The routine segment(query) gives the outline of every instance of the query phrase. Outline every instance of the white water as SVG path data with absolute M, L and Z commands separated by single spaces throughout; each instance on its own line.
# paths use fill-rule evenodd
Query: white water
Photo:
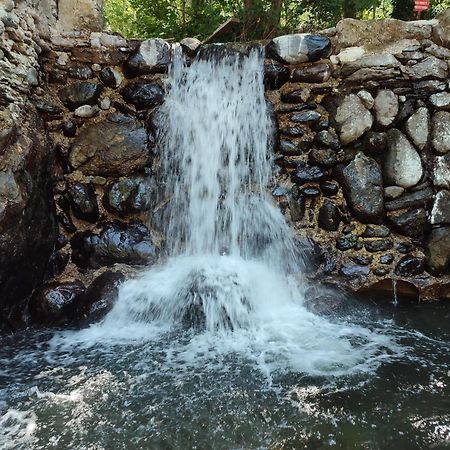
M 195 327 L 188 342 L 172 342 L 167 353 L 188 365 L 201 365 L 225 355 L 238 355 L 256 363 L 263 371 L 291 370 L 313 374 L 336 375 L 373 370 L 384 360 L 399 350 L 393 340 L 382 333 L 344 322 L 334 322 L 309 312 L 303 304 L 302 260 L 293 235 L 282 214 L 273 204 L 266 191 L 272 172 L 270 139 L 272 131 L 266 108 L 263 86 L 263 59 L 260 51 L 254 50 L 247 57 L 232 55 L 226 57 L 196 60 L 188 69 L 178 57 L 170 74 L 168 93 L 160 115 L 162 133 L 159 137 L 162 169 L 166 175 L 166 193 L 171 198 L 167 233 L 168 259 L 162 266 L 151 268 L 139 278 L 127 282 L 121 286 L 118 302 L 102 323 L 70 335 L 69 341 L 91 345 L 97 341 L 118 343 L 158 339 L 171 329 Z

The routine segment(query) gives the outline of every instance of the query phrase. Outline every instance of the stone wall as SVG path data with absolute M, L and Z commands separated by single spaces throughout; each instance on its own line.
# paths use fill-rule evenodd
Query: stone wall
M 355 292 L 368 291 L 392 292 L 394 279 L 400 295 L 426 300 L 450 298 L 450 163 L 449 12 L 435 20 L 405 23 L 397 21 L 365 22 L 346 20 L 318 35 L 295 35 L 276 38 L 266 48 L 265 75 L 267 98 L 272 103 L 277 130 L 274 185 L 269 189 L 300 238 L 313 244 L 309 265 L 308 277 Z M 24 291 L 14 299 L 29 298 L 29 315 L 34 323 L 62 323 L 80 318 L 87 321 L 98 318 L 108 310 L 117 282 L 138 269 L 152 264 L 165 249 L 161 223 L 166 202 L 158 177 L 158 156 L 155 144 L 154 110 L 164 101 L 164 84 L 174 45 L 158 39 L 141 42 L 97 32 L 56 32 L 41 38 L 37 69 L 38 84 L 25 89 L 18 98 L 39 122 L 33 124 L 45 145 L 50 165 L 37 164 L 50 169 L 42 179 L 51 182 L 53 192 L 48 217 L 56 217 L 59 232 L 48 238 L 55 246 L 45 274 L 53 279 L 29 297 Z M 180 45 L 188 58 L 192 58 L 201 46 L 195 39 L 185 39 Z M 2 125 L 5 147 L 11 150 L 17 133 Z M 4 196 L 10 206 L 19 189 L 11 188 Z M 37 221 L 35 233 L 53 228 Z M 6 105 L 8 112 L 15 100 Z

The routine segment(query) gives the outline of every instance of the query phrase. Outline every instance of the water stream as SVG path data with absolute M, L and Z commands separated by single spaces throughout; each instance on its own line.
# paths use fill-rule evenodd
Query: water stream
M 267 190 L 272 175 L 271 126 L 264 97 L 262 55 L 256 48 L 247 54 L 204 54 L 187 68 L 179 56 L 170 71 L 167 97 L 158 115 L 161 132 L 158 138 L 166 195 L 170 197 L 167 220 L 167 258 L 121 286 L 117 303 L 104 321 L 83 330 L 31 333 L 4 339 L 0 348 L 0 448 L 160 449 L 303 448 L 427 448 L 430 444 L 450 445 L 448 329 L 417 323 L 402 311 L 380 310 L 348 301 L 351 307 L 339 314 L 316 315 L 305 306 L 302 252 L 281 212 L 273 204 Z M 444 320 L 447 310 L 435 320 Z

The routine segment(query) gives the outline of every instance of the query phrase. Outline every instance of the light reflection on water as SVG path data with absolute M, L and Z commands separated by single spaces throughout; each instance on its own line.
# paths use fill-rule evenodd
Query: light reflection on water
M 234 448 L 259 449 L 335 448 L 340 449 L 442 449 L 450 447 L 450 366 L 449 361 L 450 307 L 443 305 L 407 310 L 389 309 L 372 313 L 372 323 L 389 323 L 402 345 L 410 349 L 404 356 L 384 362 L 373 372 L 340 377 L 322 377 L 289 372 L 267 374 L 260 371 L 256 363 L 232 354 L 218 356 L 211 352 L 211 361 L 206 355 L 196 367 L 192 362 L 183 366 L 183 357 L 174 343 L 185 344 L 193 339 L 195 331 L 173 331 L 157 340 L 132 346 L 95 346 L 88 349 L 62 349 L 49 344 L 50 333 L 26 333 L 2 340 L 0 354 L 0 449 L 47 449 L 51 448 L 120 449 L 230 449 Z

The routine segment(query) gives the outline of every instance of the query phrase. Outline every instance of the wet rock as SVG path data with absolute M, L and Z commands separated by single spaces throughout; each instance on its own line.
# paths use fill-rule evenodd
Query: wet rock
M 429 138 L 430 116 L 427 108 L 423 107 L 417 110 L 407 121 L 405 125 L 405 130 L 407 134 L 415 145 L 421 150 L 427 145 Z
M 337 162 L 337 157 L 335 151 L 331 149 L 312 149 L 308 155 L 308 160 L 311 165 L 315 165 L 327 168 L 332 168 Z
M 447 155 L 441 156 L 435 158 L 435 162 L 433 170 L 433 182 L 437 188 L 443 188 L 450 189 L 450 152 Z
M 309 186 L 301 189 L 301 193 L 307 198 L 315 198 L 319 197 L 321 192 L 320 191 L 319 189 L 313 186 Z
M 73 223 L 73 222 L 69 215 L 62 211 L 60 211 L 56 216 L 58 221 L 68 233 L 73 233 L 77 231 L 77 229 Z
M 406 255 L 400 259 L 395 269 L 395 273 L 400 276 L 412 276 L 417 275 L 423 272 L 425 264 L 424 258 L 416 257 L 410 255 Z
M 328 81 L 331 76 L 331 69 L 329 64 L 325 63 L 315 63 L 311 64 L 305 64 L 301 66 L 294 69 L 291 75 L 291 82 L 316 83 L 322 83 Z
M 149 160 L 148 137 L 146 131 L 140 123 L 133 118 L 117 114 L 113 114 L 103 121 L 99 123 L 86 126 L 80 130 L 72 146 L 69 157 L 69 161 L 72 167 L 88 175 L 115 176 L 129 175 L 145 167 Z
M 450 272 L 450 227 L 442 227 L 433 229 L 426 243 L 426 265 L 429 272 L 437 276 Z
M 86 80 L 92 78 L 94 74 L 93 75 L 93 70 L 88 66 L 80 66 L 78 67 L 70 67 L 68 71 L 68 73 L 69 77 L 74 78 L 81 80 Z
M 439 92 L 441 93 L 436 93 L 430 96 L 429 100 L 430 104 L 434 107 L 435 110 L 446 110 L 450 109 L 450 93 L 446 92 Z
M 53 103 L 48 102 L 41 100 L 35 102 L 35 106 L 38 111 L 47 114 L 53 115 L 57 115 L 61 113 L 63 109 L 59 106 Z
M 63 87 L 58 91 L 58 95 L 63 104 L 72 111 L 83 105 L 95 105 L 97 102 L 103 89 L 101 85 L 95 83 L 82 81 L 84 82 L 79 82 Z
M 125 64 L 126 69 L 128 74 L 135 76 L 158 73 L 162 73 L 166 72 L 171 59 L 171 48 L 170 44 L 162 39 L 157 38 L 155 39 L 149 39 L 141 42 L 139 46 L 133 54 L 128 59 Z
M 386 199 L 389 200 L 393 200 L 401 196 L 405 191 L 405 189 L 399 186 L 389 186 L 384 188 L 384 194 Z
M 285 103 L 300 103 L 308 101 L 311 95 L 311 94 L 310 90 L 306 89 L 299 89 L 294 91 L 286 92 L 281 94 L 281 101 Z
M 363 265 L 347 263 L 348 264 L 343 264 L 339 271 L 340 274 L 350 278 L 359 278 L 363 277 L 364 278 L 368 276 L 370 272 L 370 267 L 366 266 L 368 265 Z
M 71 121 L 66 121 L 62 126 L 63 134 L 67 137 L 73 137 L 76 135 L 77 127 L 75 122 Z
M 314 138 L 314 141 L 321 146 L 326 148 L 330 148 L 334 150 L 339 150 L 340 148 L 340 143 L 338 137 L 327 130 L 322 130 L 317 133 Z
M 319 210 L 318 219 L 318 223 L 319 227 L 327 231 L 337 231 L 339 227 L 341 220 L 341 214 L 338 208 L 334 202 L 327 200 L 325 200 L 323 204 Z
M 121 263 L 135 265 L 140 265 L 152 263 L 156 261 L 158 254 L 158 249 L 154 244 L 150 233 L 147 227 L 143 224 L 139 222 L 134 222 L 127 224 L 117 221 L 104 223 L 98 235 L 89 231 L 79 232 L 74 235 L 71 240 L 72 254 L 72 259 L 80 268 L 99 268 L 105 266 L 110 266 L 116 263 Z
M 276 186 L 272 191 L 272 195 L 275 197 L 282 197 L 287 196 L 290 192 L 291 191 L 287 188 L 282 186 Z
M 13 142 L 14 142 L 17 136 L 17 125 L 13 118 L 8 110 L 0 111 L 0 156 L 7 146 L 8 146 Z
M 159 84 L 150 82 L 134 82 L 125 86 L 120 92 L 125 101 L 134 105 L 139 110 L 152 108 L 161 104 L 164 100 L 164 92 Z
M 97 322 L 104 318 L 112 309 L 118 297 L 118 291 L 119 285 L 125 281 L 123 273 L 110 271 L 108 270 L 97 277 L 87 289 L 82 302 L 78 309 L 78 317 L 80 324 L 85 325 Z
M 412 210 L 406 211 L 401 210 L 388 212 L 387 216 L 389 221 L 398 229 L 401 234 L 412 237 L 418 237 L 422 236 L 425 232 L 427 224 L 427 214 L 425 209 L 421 208 L 417 208 Z
M 316 122 L 321 119 L 321 115 L 318 111 L 308 110 L 310 111 L 305 111 L 291 115 L 290 118 L 291 121 L 297 123 L 305 123 Z
M 325 181 L 320 184 L 320 188 L 324 195 L 330 196 L 334 196 L 338 193 L 339 189 L 339 186 L 337 182 L 333 181 Z
M 381 220 L 384 210 L 383 183 L 380 167 L 376 161 L 360 152 L 355 157 L 344 169 L 340 168 L 339 175 L 341 185 L 342 185 L 345 197 L 356 218 L 361 221 L 367 223 L 376 223 Z
M 408 208 L 425 207 L 431 204 L 433 200 L 434 196 L 433 190 L 429 187 L 424 187 L 426 188 L 411 192 L 407 192 L 401 196 L 395 199 L 385 203 L 386 210 L 391 211 Z
M 273 60 L 266 60 L 264 67 L 264 81 L 266 86 L 271 90 L 279 89 L 282 86 L 289 80 L 290 74 L 289 69 L 285 66 Z
M 450 224 L 450 192 L 446 190 L 442 190 L 436 194 L 431 214 L 430 220 L 431 224 L 436 225 Z
M 300 165 L 297 170 L 292 176 L 293 181 L 299 184 L 303 184 L 307 182 L 311 182 L 320 181 L 326 177 L 327 173 L 321 168 L 317 166 Z
M 446 88 L 446 83 L 442 81 L 434 80 L 428 80 L 426 81 L 413 82 L 412 87 L 412 91 L 419 97 L 424 98 L 428 97 L 434 93 L 444 91 Z
M 370 131 L 365 134 L 363 142 L 363 149 L 366 154 L 373 156 L 378 156 L 383 153 L 386 149 L 387 145 L 387 137 L 386 133 Z
M 435 79 L 446 79 L 448 75 L 448 67 L 447 63 L 433 56 L 430 56 L 425 59 L 412 66 L 408 67 L 405 71 L 412 79 L 417 80 L 432 78 Z
M 374 269 L 373 273 L 377 276 L 384 276 L 388 274 L 389 273 L 389 269 L 385 267 L 378 267 Z
M 437 152 L 441 154 L 446 153 L 450 150 L 450 112 L 443 111 L 439 111 L 433 115 L 432 120 L 432 143 L 434 148 Z
M 391 125 L 395 119 L 399 111 L 399 105 L 398 98 L 392 91 L 388 90 L 380 90 L 377 95 L 375 99 L 374 107 L 378 124 L 384 127 Z
M 181 40 L 180 43 L 182 49 L 185 54 L 190 57 L 194 57 L 197 53 L 201 45 L 201 41 L 199 39 L 195 38 L 188 37 Z
M 364 231 L 361 235 L 362 237 L 369 238 L 384 238 L 389 236 L 390 234 L 390 229 L 385 226 L 379 225 L 381 226 L 373 225 L 367 225 Z
M 399 253 L 403 254 L 407 254 L 413 252 L 415 248 L 414 244 L 410 242 L 396 242 L 395 246 L 395 250 Z
M 74 316 L 77 305 L 82 301 L 85 291 L 85 287 L 81 281 L 73 281 L 60 283 L 56 282 L 50 283 L 45 286 L 34 293 L 29 303 L 29 310 L 33 322 L 41 324 L 56 324 L 70 321 Z
M 340 129 L 340 140 L 345 145 L 354 141 L 360 137 L 373 126 L 373 118 L 371 114 L 364 106 L 360 98 L 354 94 L 349 94 L 344 100 L 341 105 L 338 107 L 335 119 Z
M 391 264 L 394 260 L 394 256 L 390 254 L 385 254 L 387 255 L 382 255 L 379 260 L 381 264 Z
M 289 127 L 281 128 L 280 130 L 280 134 L 291 137 L 301 137 L 304 135 L 305 131 L 303 128 L 297 126 L 295 127 Z
M 121 84 L 123 80 L 123 77 L 121 73 L 115 68 L 110 67 L 106 67 L 101 70 L 101 71 L 99 75 L 100 80 L 107 86 L 113 88 L 113 89 L 118 88 Z
M 279 149 L 281 154 L 288 156 L 297 156 L 302 154 L 302 150 L 297 147 L 293 142 L 288 140 L 282 139 L 279 143 Z
M 108 185 L 105 190 L 104 199 L 105 207 L 110 211 L 121 215 L 137 213 L 147 211 L 156 205 L 156 187 L 152 184 L 150 180 L 142 177 L 133 177 L 119 180 Z
M 372 253 L 377 252 L 383 252 L 389 250 L 393 248 L 393 244 L 391 240 L 385 239 L 377 239 L 375 240 L 367 241 L 365 244 L 365 248 L 367 251 Z
M 296 64 L 311 61 L 317 61 L 328 56 L 331 50 L 331 41 L 325 36 L 309 34 L 291 34 L 274 38 L 267 46 L 266 49 L 267 53 L 276 59 L 284 63 L 291 64 Z
M 387 132 L 388 140 L 388 151 L 384 163 L 384 173 L 385 179 L 388 183 L 406 188 L 414 186 L 421 180 L 423 173 L 422 163 L 418 153 L 403 134 L 398 129 L 391 129 Z
M 292 196 L 290 196 L 288 204 L 289 204 L 290 213 L 291 219 L 293 222 L 297 222 L 302 220 L 304 216 L 305 212 L 305 197 L 301 196 L 295 198 Z
M 92 184 L 85 184 L 76 182 L 68 186 L 68 195 L 70 200 L 73 213 L 77 218 L 95 223 L 99 217 L 99 210 L 94 187 Z
M 373 257 L 372 256 L 368 256 L 355 255 L 350 257 L 350 259 L 354 262 L 359 265 L 369 265 L 372 263 L 373 259 Z
M 353 234 L 350 234 L 336 239 L 336 248 L 341 251 L 346 251 L 351 249 L 354 248 L 358 241 L 358 237 Z

